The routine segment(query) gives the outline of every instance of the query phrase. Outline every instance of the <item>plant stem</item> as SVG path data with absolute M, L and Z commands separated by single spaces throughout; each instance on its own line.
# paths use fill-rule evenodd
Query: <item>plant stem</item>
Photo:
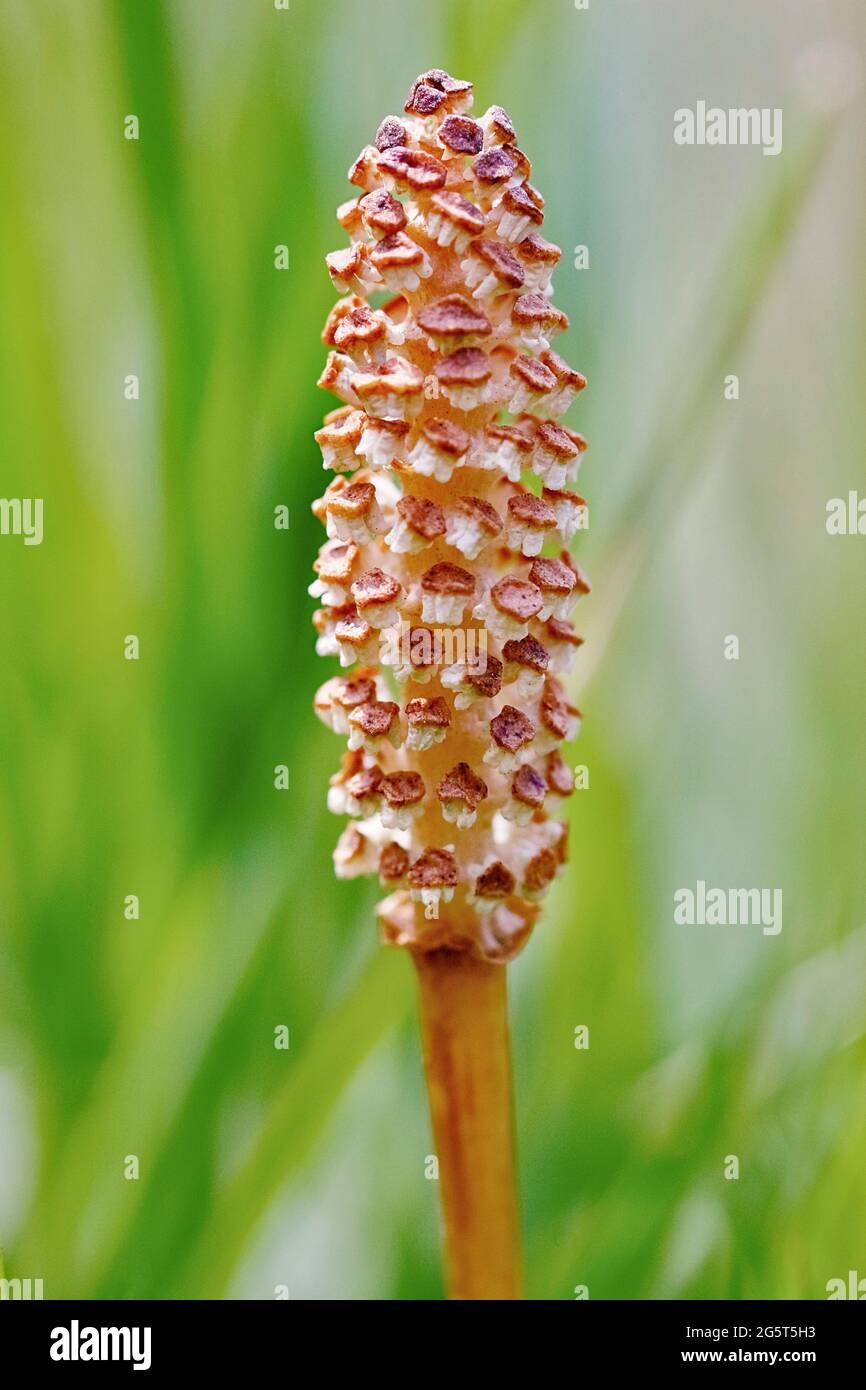
M 449 1298 L 464 1300 L 512 1300 L 520 1298 L 519 1239 L 515 1170 L 505 967 L 477 960 L 466 951 L 413 952 L 419 980 L 421 1023 L 431 1117 L 438 1159 L 445 1232 L 447 1286 Z

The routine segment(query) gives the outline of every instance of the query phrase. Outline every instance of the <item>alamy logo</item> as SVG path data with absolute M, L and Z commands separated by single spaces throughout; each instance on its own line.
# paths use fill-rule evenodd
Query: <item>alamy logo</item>
M 0 498 L 0 535 L 22 537 L 26 546 L 39 546 L 43 539 L 43 498 Z
M 73 1319 L 69 1327 L 58 1326 L 51 1330 L 50 1357 L 56 1361 L 132 1361 L 134 1370 L 148 1370 L 151 1365 L 151 1341 L 152 1331 L 150 1327 L 81 1327 L 77 1319 Z
M 866 535 L 866 498 L 861 498 L 856 490 L 849 490 L 847 499 L 839 498 L 830 499 L 826 505 L 826 532 L 831 535 Z
M 866 1278 L 860 1278 L 858 1271 L 853 1269 L 848 1271 L 847 1283 L 843 1278 L 834 1278 L 829 1280 L 825 1286 L 829 1301 L 847 1299 L 861 1301 L 866 1300 Z
M 765 156 L 776 156 L 782 151 L 782 108 L 730 108 L 708 107 L 704 100 L 699 100 L 694 108 L 680 108 L 674 112 L 674 141 L 679 145 L 761 145 Z
M 22 1279 L 16 1278 L 12 1279 L 0 1278 L 0 1301 L 11 1300 L 42 1300 L 44 1296 L 42 1279 Z
M 698 880 L 695 891 L 689 888 L 678 888 L 674 894 L 674 922 L 679 925 L 761 925 L 764 935 L 777 935 L 782 929 L 782 889 L 756 888 L 708 889 L 704 880 Z
M 397 625 L 381 630 L 379 643 L 381 663 L 398 671 L 436 670 L 441 667 L 464 666 L 473 675 L 483 675 L 487 668 L 487 632 L 485 628 L 433 627 L 421 625 L 413 627 L 402 618 Z

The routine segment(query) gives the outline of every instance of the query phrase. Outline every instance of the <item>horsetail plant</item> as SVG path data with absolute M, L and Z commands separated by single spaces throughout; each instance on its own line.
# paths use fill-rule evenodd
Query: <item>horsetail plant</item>
M 326 681 L 316 696 L 316 712 L 348 745 L 327 797 L 330 810 L 352 817 L 333 854 L 339 877 L 375 872 L 388 893 L 377 909 L 384 941 L 407 948 L 418 970 L 425 1062 L 444 1213 L 448 1290 L 455 1299 L 514 1299 L 520 1292 L 505 971 L 533 929 L 543 896 L 566 860 L 566 826 L 555 813 L 575 783 L 559 747 L 577 734 L 581 717 L 561 684 L 581 642 L 569 620 L 573 603 L 591 587 L 567 547 L 586 521 L 587 504 L 566 485 L 575 480 L 587 442 L 559 421 L 586 382 L 550 345 L 569 321 L 550 299 L 550 280 L 561 251 L 542 236 L 544 199 L 530 181 L 531 165 L 502 106 L 472 119 L 473 86 L 435 68 L 415 80 L 401 116 L 387 116 L 348 172 L 356 192 L 336 213 L 350 243 L 325 258 L 339 298 L 322 332 L 329 354 L 319 384 L 342 401 L 315 435 L 331 480 L 313 508 L 329 535 L 315 563 L 317 650 L 348 669 Z

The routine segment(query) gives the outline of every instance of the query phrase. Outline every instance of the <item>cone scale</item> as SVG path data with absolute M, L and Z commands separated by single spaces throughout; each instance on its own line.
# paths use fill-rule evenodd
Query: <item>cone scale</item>
M 428 1092 L 439 1164 L 449 1295 L 455 1298 L 508 1299 L 520 1296 L 505 971 L 532 931 L 545 893 L 566 862 L 566 827 L 559 810 L 575 783 L 560 746 L 578 734 L 580 719 L 562 684 L 581 642 L 570 620 L 574 604 L 591 587 L 568 547 L 587 522 L 587 504 L 573 489 L 587 442 L 561 420 L 586 381 L 553 347 L 569 320 L 551 301 L 551 276 L 561 252 L 543 237 L 544 204 L 509 117 L 500 106 L 472 118 L 472 86 L 437 69 L 416 78 L 401 116 L 387 115 L 348 173 L 354 190 L 337 214 L 346 243 L 325 259 L 339 298 L 323 330 L 328 357 L 319 384 L 340 400 L 317 433 L 328 484 L 312 508 L 328 531 L 315 565 L 317 651 L 341 664 L 316 694 L 315 711 L 347 744 L 327 797 L 331 811 L 350 818 L 333 854 L 337 875 L 377 874 L 386 894 L 377 911 L 384 941 L 409 949 L 417 969 Z

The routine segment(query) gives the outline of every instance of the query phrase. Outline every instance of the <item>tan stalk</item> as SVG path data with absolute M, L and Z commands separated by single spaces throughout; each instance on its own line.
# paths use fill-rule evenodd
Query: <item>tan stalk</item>
M 419 981 L 421 1023 L 430 1110 L 438 1160 L 445 1233 L 447 1286 L 450 1298 L 468 1300 L 514 1300 L 521 1296 L 519 1244 L 508 1031 L 506 971 L 502 966 L 476 959 L 468 952 L 440 951 L 413 953 Z

